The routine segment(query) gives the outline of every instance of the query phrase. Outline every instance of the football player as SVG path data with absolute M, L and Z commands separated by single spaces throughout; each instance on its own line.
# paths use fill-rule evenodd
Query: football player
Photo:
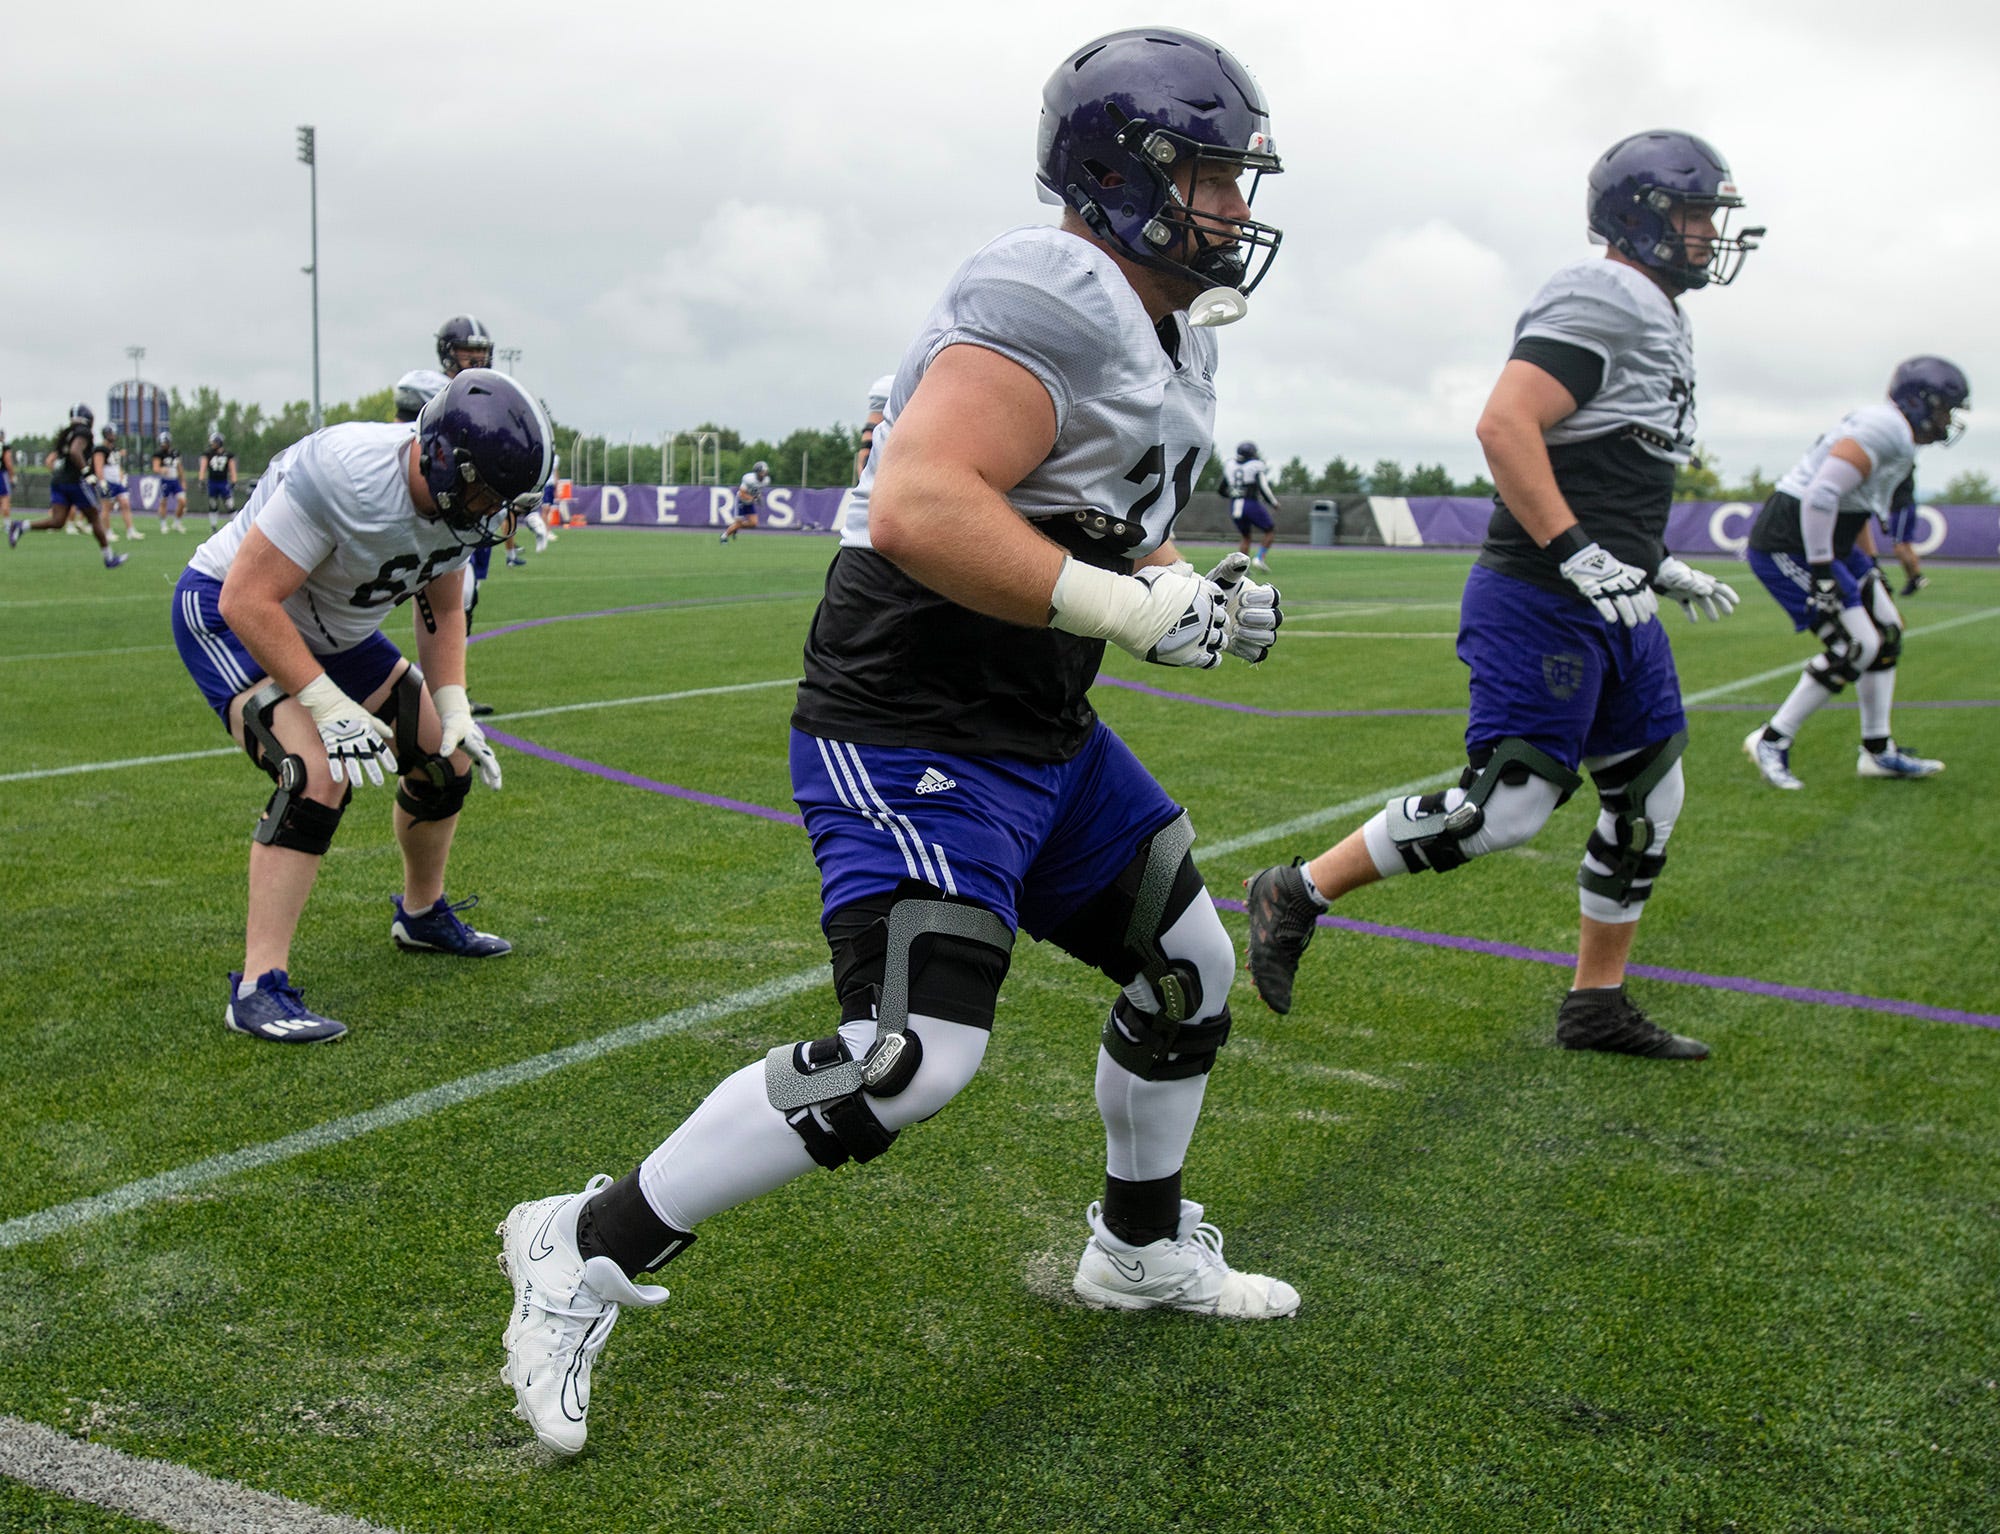
M 854 466 L 854 481 L 859 485 L 872 450 L 874 433 L 884 418 L 895 374 L 881 375 L 871 384 L 868 395 L 866 420 L 860 434 L 860 445 L 856 454 Z
M 1969 404 L 1969 383 L 1960 368 L 1942 358 L 1921 355 L 1903 362 L 1892 375 L 1887 398 L 1850 412 L 1820 438 L 1780 480 L 1750 530 L 1748 559 L 1752 569 L 1791 619 L 1796 632 L 1809 629 L 1824 648 L 1807 662 L 1798 684 L 1770 722 L 1745 737 L 1744 750 L 1768 784 L 1791 791 L 1804 787 L 1790 767 L 1789 750 L 1808 717 L 1851 683 L 1860 701 L 1859 776 L 1870 778 L 1925 778 L 1944 771 L 1944 763 L 1898 748 L 1891 735 L 1890 716 L 1904 625 L 1868 547 L 1858 544 L 1872 518 L 1887 517 L 1899 489 L 1911 479 L 1918 446 L 1955 442 L 1964 430 L 1957 413 Z
M 117 427 L 107 424 L 101 431 L 101 439 L 93 454 L 93 466 L 98 482 L 101 512 L 107 524 L 107 535 L 111 541 L 116 541 L 116 534 L 108 531 L 110 511 L 116 509 L 122 513 L 126 538 L 131 541 L 143 541 L 144 535 L 135 527 Z
M 1891 495 L 1889 510 L 1881 532 L 1891 540 L 1893 553 L 1904 573 L 1905 581 L 1898 594 L 1904 597 L 1912 596 L 1928 586 L 1929 580 L 1922 570 L 1921 559 L 1915 544 L 1919 522 L 1914 468 Z
M 94 413 L 87 402 L 74 405 L 70 420 L 57 430 L 44 462 L 50 470 L 50 514 L 33 522 L 10 518 L 6 525 L 10 549 L 26 531 L 55 531 L 68 527 L 74 514 L 98 541 L 106 569 L 114 569 L 126 562 L 128 556 L 111 550 L 107 516 L 101 510 L 96 491 L 96 453 L 93 441 Z
M 184 485 L 181 475 L 181 460 L 169 431 L 160 431 L 151 462 L 151 471 L 159 480 L 159 506 L 160 528 L 162 532 L 185 532 L 184 517 L 185 508 Z
M 754 463 L 750 471 L 743 475 L 736 494 L 737 514 L 720 535 L 719 541 L 725 544 L 730 541 L 744 528 L 756 529 L 771 483 L 768 464 L 761 460 Z
M 14 448 L 7 442 L 5 430 L 0 430 L 0 519 L 11 520 L 11 498 L 13 478 L 17 470 Z
M 1682 805 L 1685 720 L 1669 639 L 1655 616 L 1661 595 L 1717 620 L 1737 605 L 1734 590 L 1665 553 L 1664 539 L 1677 465 L 1688 460 L 1695 440 L 1693 355 L 1683 294 L 1732 280 L 1762 229 L 1727 234 L 1729 214 L 1743 205 L 1725 161 L 1710 145 L 1685 132 L 1653 131 L 1624 138 L 1597 161 L 1588 178 L 1588 228 L 1606 254 L 1561 268 L 1516 321 L 1513 349 L 1476 429 L 1497 490 L 1488 535 L 1463 591 L 1457 654 L 1471 669 L 1467 762 L 1459 787 L 1395 801 L 1312 862 L 1266 869 L 1249 882 L 1249 969 L 1260 996 L 1275 1012 L 1289 1011 L 1297 965 L 1329 901 L 1394 874 L 1455 870 L 1471 859 L 1528 841 L 1591 773 L 1601 806 L 1579 870 L 1580 940 L 1573 986 L 1558 1008 L 1559 1045 L 1683 1061 L 1705 1058 L 1707 1046 L 1656 1026 L 1624 993 L 1629 949 Z
M 211 532 L 223 521 L 234 514 L 234 496 L 237 479 L 237 456 L 228 451 L 222 433 L 216 431 L 211 433 L 201 460 L 208 504 L 208 519 Z
M 475 766 L 488 789 L 501 788 L 501 769 L 468 707 L 461 574 L 476 545 L 496 539 L 518 498 L 535 496 L 549 470 L 552 436 L 538 402 L 510 379 L 490 370 L 467 370 L 434 398 L 415 424 L 349 422 L 316 432 L 274 458 L 242 512 L 199 547 L 176 588 L 172 619 L 178 650 L 205 700 L 275 787 L 251 843 L 245 964 L 230 980 L 224 1020 L 233 1029 L 268 1041 L 298 1043 L 338 1039 L 345 1025 L 308 1008 L 289 975 L 289 946 L 320 865 L 355 788 L 396 777 L 393 827 L 403 860 L 403 892 L 393 897 L 392 940 L 400 948 L 483 958 L 509 953 L 510 943 L 467 926 L 443 890 L 446 862 Z M 415 666 L 379 630 L 391 607 L 414 598 L 418 616 Z
M 1254 537 L 1260 537 L 1261 549 L 1252 563 L 1253 568 L 1268 569 L 1267 557 L 1275 538 L 1275 523 L 1272 512 L 1282 507 L 1268 480 L 1266 468 L 1255 443 L 1246 441 L 1237 446 L 1235 461 L 1224 467 L 1220 492 L 1231 501 L 1231 518 L 1241 537 L 1239 552 L 1249 555 Z
M 436 353 L 439 366 L 448 379 L 468 368 L 490 368 L 494 349 L 491 336 L 476 318 L 468 314 L 454 315 L 442 324 L 436 333 Z
M 1229 1267 L 1201 1205 L 1182 1198 L 1181 1172 L 1215 1056 L 1227 1040 L 1234 952 L 1191 859 L 1188 817 L 1093 712 L 1087 697 L 1107 640 L 1160 665 L 1213 667 L 1225 651 L 1257 660 L 1276 638 L 1276 593 L 1243 581 L 1239 554 L 1205 577 L 1179 558 L 1170 535 L 1212 439 L 1217 340 L 1190 320 L 1240 317 L 1279 235 L 1253 218 L 1240 178 L 1279 170 L 1261 91 L 1233 56 L 1195 34 L 1155 28 L 1103 37 L 1062 64 L 1044 90 L 1037 177 L 1049 197 L 1069 197 L 1060 224 L 1017 228 L 986 244 L 956 272 L 904 359 L 867 468 L 868 522 L 846 528 L 811 628 L 791 740 L 793 783 L 819 865 L 839 1013 L 826 1038 L 781 1046 L 723 1081 L 669 1139 L 621 1180 L 517 1206 L 503 1224 L 503 1260 L 517 1292 L 505 1345 L 518 1408 L 543 1444 L 568 1454 L 583 1447 L 591 1368 L 621 1304 L 657 1304 L 667 1292 L 635 1281 L 686 1248 L 706 1218 L 822 1167 L 873 1159 L 962 1090 L 981 1063 L 1018 926 L 1066 950 L 1111 980 L 1095 1084 L 1109 1143 L 1103 1200 L 1091 1203 L 1074 1287 L 1087 1304 L 1255 1319 L 1290 1316 L 1300 1301 L 1291 1285 Z

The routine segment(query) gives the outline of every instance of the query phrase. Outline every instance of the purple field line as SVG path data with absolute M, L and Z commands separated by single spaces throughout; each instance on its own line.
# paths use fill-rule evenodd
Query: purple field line
M 1629 974 L 1642 978 L 1805 1003 L 1845 1007 L 2000 1030 L 2000 1016 L 1818 988 L 1791 986 L 1744 977 L 1720 976 L 1687 970 L 1637 964 L 1629 966 Z M 1574 954 L 1527 948 L 1518 945 L 1324 915 L 1317 918 L 1317 925 L 1441 948 L 1570 968 L 1577 962 Z M 1220 909 L 1245 912 L 1243 901 L 1219 898 L 1213 902 Z
M 803 826 L 803 818 L 796 814 L 661 782 L 557 751 L 497 729 L 487 729 L 487 740 L 525 754 L 611 782 L 695 803 L 795 826 Z
M 1174 692 L 1121 678 L 1100 674 L 1093 685 L 1126 690 L 1170 701 L 1271 718 L 1368 718 L 1464 716 L 1465 708 L 1382 708 L 1360 709 L 1274 709 Z M 2000 706 L 2000 698 L 1898 702 L 1898 709 L 1984 708 Z M 1713 703 L 1692 705 L 1689 712 L 1769 712 L 1772 705 L 1757 703 Z M 1833 708 L 1855 709 L 1859 703 L 1851 700 L 1830 703 Z

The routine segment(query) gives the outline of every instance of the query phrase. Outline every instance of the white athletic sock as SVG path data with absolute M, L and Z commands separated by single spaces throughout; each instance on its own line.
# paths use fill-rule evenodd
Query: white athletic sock
M 1322 910 L 1330 908 L 1330 901 L 1318 888 L 1309 871 L 1309 866 L 1301 863 L 1299 870 L 1304 887 L 1308 895 Z
M 251 977 L 245 977 L 238 985 L 236 994 L 238 999 L 247 999 L 256 993 L 257 988 L 255 979 Z
M 1770 721 L 1770 727 L 1787 741 L 1794 739 L 1810 716 L 1831 699 L 1832 693 L 1807 673 L 1802 676 L 1787 699 Z
M 1117 1063 L 1100 1047 L 1096 1078 L 1096 1100 L 1107 1131 L 1107 1173 L 1124 1181 L 1149 1181 L 1170 1175 L 1183 1167 L 1202 1104 L 1208 1078 L 1206 1074 L 1176 1080 L 1146 1081 Z
M 1891 736 L 1890 721 L 1896 674 L 1896 668 L 1865 672 L 1857 681 L 1857 691 L 1860 703 L 1861 736 L 1866 739 Z

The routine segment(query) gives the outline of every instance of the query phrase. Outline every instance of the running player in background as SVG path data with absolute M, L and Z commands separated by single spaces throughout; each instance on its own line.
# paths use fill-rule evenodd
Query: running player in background
M 724 528 L 718 541 L 725 544 L 733 539 L 743 528 L 756 529 L 772 481 L 767 463 L 761 460 L 754 463 L 751 470 L 743 475 L 736 494 L 737 516 Z
M 174 446 L 170 431 L 161 431 L 158 436 L 151 462 L 151 471 L 159 480 L 159 514 L 161 532 L 184 532 L 185 494 L 181 471 L 181 458 Z
M 108 528 L 110 514 L 114 509 L 122 513 L 126 538 L 131 541 L 143 541 L 144 535 L 135 527 L 117 427 L 108 423 L 101 431 L 101 440 L 92 457 L 98 484 L 101 510 L 107 524 L 107 539 L 116 542 L 116 534 Z
M 201 461 L 206 490 L 209 527 L 212 532 L 235 512 L 234 499 L 237 478 L 237 458 L 227 448 L 222 434 L 217 431 L 211 433 Z
M 1903 570 L 1905 581 L 1898 595 L 1911 597 L 1929 585 L 1929 578 L 1922 571 L 1920 556 L 1915 546 L 1920 521 L 1916 493 L 1914 467 L 1891 496 L 1888 515 L 1881 532 L 1891 541 L 1894 556 Z
M 1228 1038 L 1234 950 L 1191 859 L 1189 819 L 1088 702 L 1107 640 L 1154 664 L 1212 668 L 1228 652 L 1259 660 L 1277 636 L 1276 592 L 1244 581 L 1240 553 L 1205 577 L 1180 558 L 1170 536 L 1212 440 L 1217 339 L 1193 319 L 1240 318 L 1279 238 L 1247 205 L 1256 175 L 1279 170 L 1261 92 L 1234 57 L 1194 34 L 1150 28 L 1102 38 L 1061 65 L 1045 87 L 1037 179 L 1052 201 L 1071 196 L 1059 226 L 1019 227 L 986 244 L 957 271 L 904 359 L 864 477 L 871 493 L 866 526 L 847 526 L 810 631 L 790 742 L 794 789 L 819 866 L 839 1011 L 826 1038 L 778 1047 L 725 1080 L 625 1178 L 518 1205 L 504 1221 L 502 1262 L 516 1289 L 505 1342 L 518 1411 L 546 1447 L 573 1454 L 584 1445 L 591 1369 L 622 1304 L 658 1304 L 667 1291 L 634 1282 L 688 1247 L 702 1221 L 822 1167 L 874 1159 L 967 1086 L 981 1062 L 1020 927 L 1099 970 L 1107 979 L 1095 1092 L 1107 1139 L 1102 1202 L 1091 1202 L 1073 1288 L 1088 1305 L 1256 1320 L 1291 1316 L 1301 1301 L 1290 1284 L 1228 1266 L 1221 1236 L 1181 1186 L 1211 1067 Z M 840 1238 L 801 1223 L 801 1249 Z
M 1456 870 L 1472 859 L 1527 842 L 1591 772 L 1601 806 L 1579 870 L 1580 938 L 1573 986 L 1558 1007 L 1556 1038 L 1560 1046 L 1687 1061 L 1706 1058 L 1707 1046 L 1654 1025 L 1623 990 L 1631 945 L 1683 803 L 1684 712 L 1670 642 L 1655 616 L 1661 594 L 1718 620 L 1737 605 L 1734 590 L 1665 553 L 1676 466 L 1688 460 L 1695 441 L 1692 333 L 1678 298 L 1690 290 L 1731 282 L 1762 229 L 1726 236 L 1727 212 L 1743 205 L 1726 164 L 1710 145 L 1684 132 L 1646 132 L 1620 141 L 1595 164 L 1588 180 L 1588 228 L 1607 252 L 1559 269 L 1516 321 L 1514 347 L 1477 428 L 1497 491 L 1488 533 L 1463 595 L 1457 654 L 1471 670 L 1466 767 L 1458 787 L 1394 801 L 1312 863 L 1266 869 L 1249 882 L 1249 969 L 1260 996 L 1276 1012 L 1290 1010 L 1296 967 L 1328 903 L 1396 874 Z
M 1778 483 L 1751 528 L 1748 556 L 1751 568 L 1801 633 L 1809 629 L 1824 648 L 1807 663 L 1791 694 L 1768 723 L 1745 738 L 1743 748 L 1769 785 L 1790 791 L 1804 787 L 1790 767 L 1790 749 L 1807 719 L 1848 685 L 1855 685 L 1860 705 L 1861 746 L 1856 772 L 1867 778 L 1924 778 L 1944 771 L 1944 763 L 1907 752 L 1893 742 L 1890 715 L 1905 626 L 1871 555 L 1857 542 L 1872 519 L 1888 517 L 1896 493 L 1912 478 L 1917 447 L 1957 441 L 1964 428 L 1957 414 L 1969 404 L 1969 385 L 1962 370 L 1942 358 L 1921 355 L 1903 362 L 1892 376 L 1887 399 L 1854 410 L 1818 439 Z
M 87 403 L 75 404 L 71 419 L 59 428 L 44 461 L 51 471 L 50 514 L 31 523 L 13 518 L 6 523 L 10 549 L 17 544 L 25 531 L 58 531 L 70 524 L 72 517 L 78 517 L 98 541 L 106 569 L 118 568 L 129 556 L 111 550 L 107 520 L 102 514 L 91 481 L 95 479 L 93 431 L 94 413 Z
M 462 571 L 476 543 L 496 538 L 518 499 L 536 494 L 548 472 L 551 444 L 547 423 L 533 397 L 501 374 L 474 369 L 437 396 L 415 423 L 348 423 L 319 430 L 272 460 L 244 511 L 197 549 L 175 592 L 172 621 L 181 656 L 209 707 L 276 786 L 252 839 L 244 968 L 231 976 L 224 1020 L 231 1029 L 273 1042 L 317 1042 L 341 1037 L 345 1025 L 308 1008 L 289 976 L 289 948 L 319 868 L 354 789 L 399 773 L 392 822 L 404 869 L 389 934 L 397 947 L 483 959 L 510 952 L 510 943 L 466 926 L 443 890 L 446 865 L 475 766 L 488 789 L 501 788 L 501 770 L 466 701 Z M 379 631 L 391 608 L 414 598 L 419 670 Z
M 1281 504 L 1269 483 L 1266 468 L 1255 443 L 1246 441 L 1238 445 L 1235 460 L 1223 468 L 1221 493 L 1231 500 L 1231 518 L 1241 537 L 1239 551 L 1249 555 L 1254 535 L 1261 539 L 1261 549 L 1252 563 L 1254 568 L 1268 569 L 1267 557 L 1275 538 L 1275 522 L 1272 514 Z
M 851 519 L 858 515 L 865 525 L 866 509 L 865 496 L 861 489 L 872 450 L 876 430 L 883 420 L 895 374 L 879 376 L 869 387 L 866 418 L 860 433 L 860 444 L 854 460 L 854 486 L 844 493 L 828 531 L 838 536 L 844 533 Z
M 8 443 L 5 431 L 0 429 L 0 520 L 11 520 L 13 482 L 17 469 L 14 448 Z

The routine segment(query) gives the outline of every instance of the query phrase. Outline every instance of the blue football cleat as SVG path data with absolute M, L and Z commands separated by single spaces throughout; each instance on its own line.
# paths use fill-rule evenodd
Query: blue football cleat
M 275 968 L 257 977 L 255 992 L 247 998 L 237 994 L 243 977 L 238 971 L 230 974 L 229 1002 L 225 1012 L 225 1023 L 230 1029 L 269 1041 L 291 1043 L 326 1042 L 339 1039 L 348 1031 L 343 1023 L 315 1013 L 306 1006 L 299 991 L 291 985 L 287 971 Z
M 10 549 L 17 545 L 26 528 L 26 522 L 18 519 L 10 519 L 7 523 L 7 541 Z
M 475 930 L 460 920 L 457 913 L 477 906 L 477 895 L 454 905 L 443 895 L 430 910 L 413 915 L 405 910 L 401 895 L 392 897 L 396 913 L 390 932 L 398 947 L 411 951 L 434 951 L 475 958 L 500 956 L 511 952 L 512 944 L 505 939 Z
M 1917 779 L 1936 775 L 1944 771 L 1946 765 L 1940 760 L 1920 757 L 1898 746 L 1892 740 L 1886 750 L 1876 754 L 1862 747 L 1858 760 L 1857 772 L 1860 777 L 1883 779 Z

